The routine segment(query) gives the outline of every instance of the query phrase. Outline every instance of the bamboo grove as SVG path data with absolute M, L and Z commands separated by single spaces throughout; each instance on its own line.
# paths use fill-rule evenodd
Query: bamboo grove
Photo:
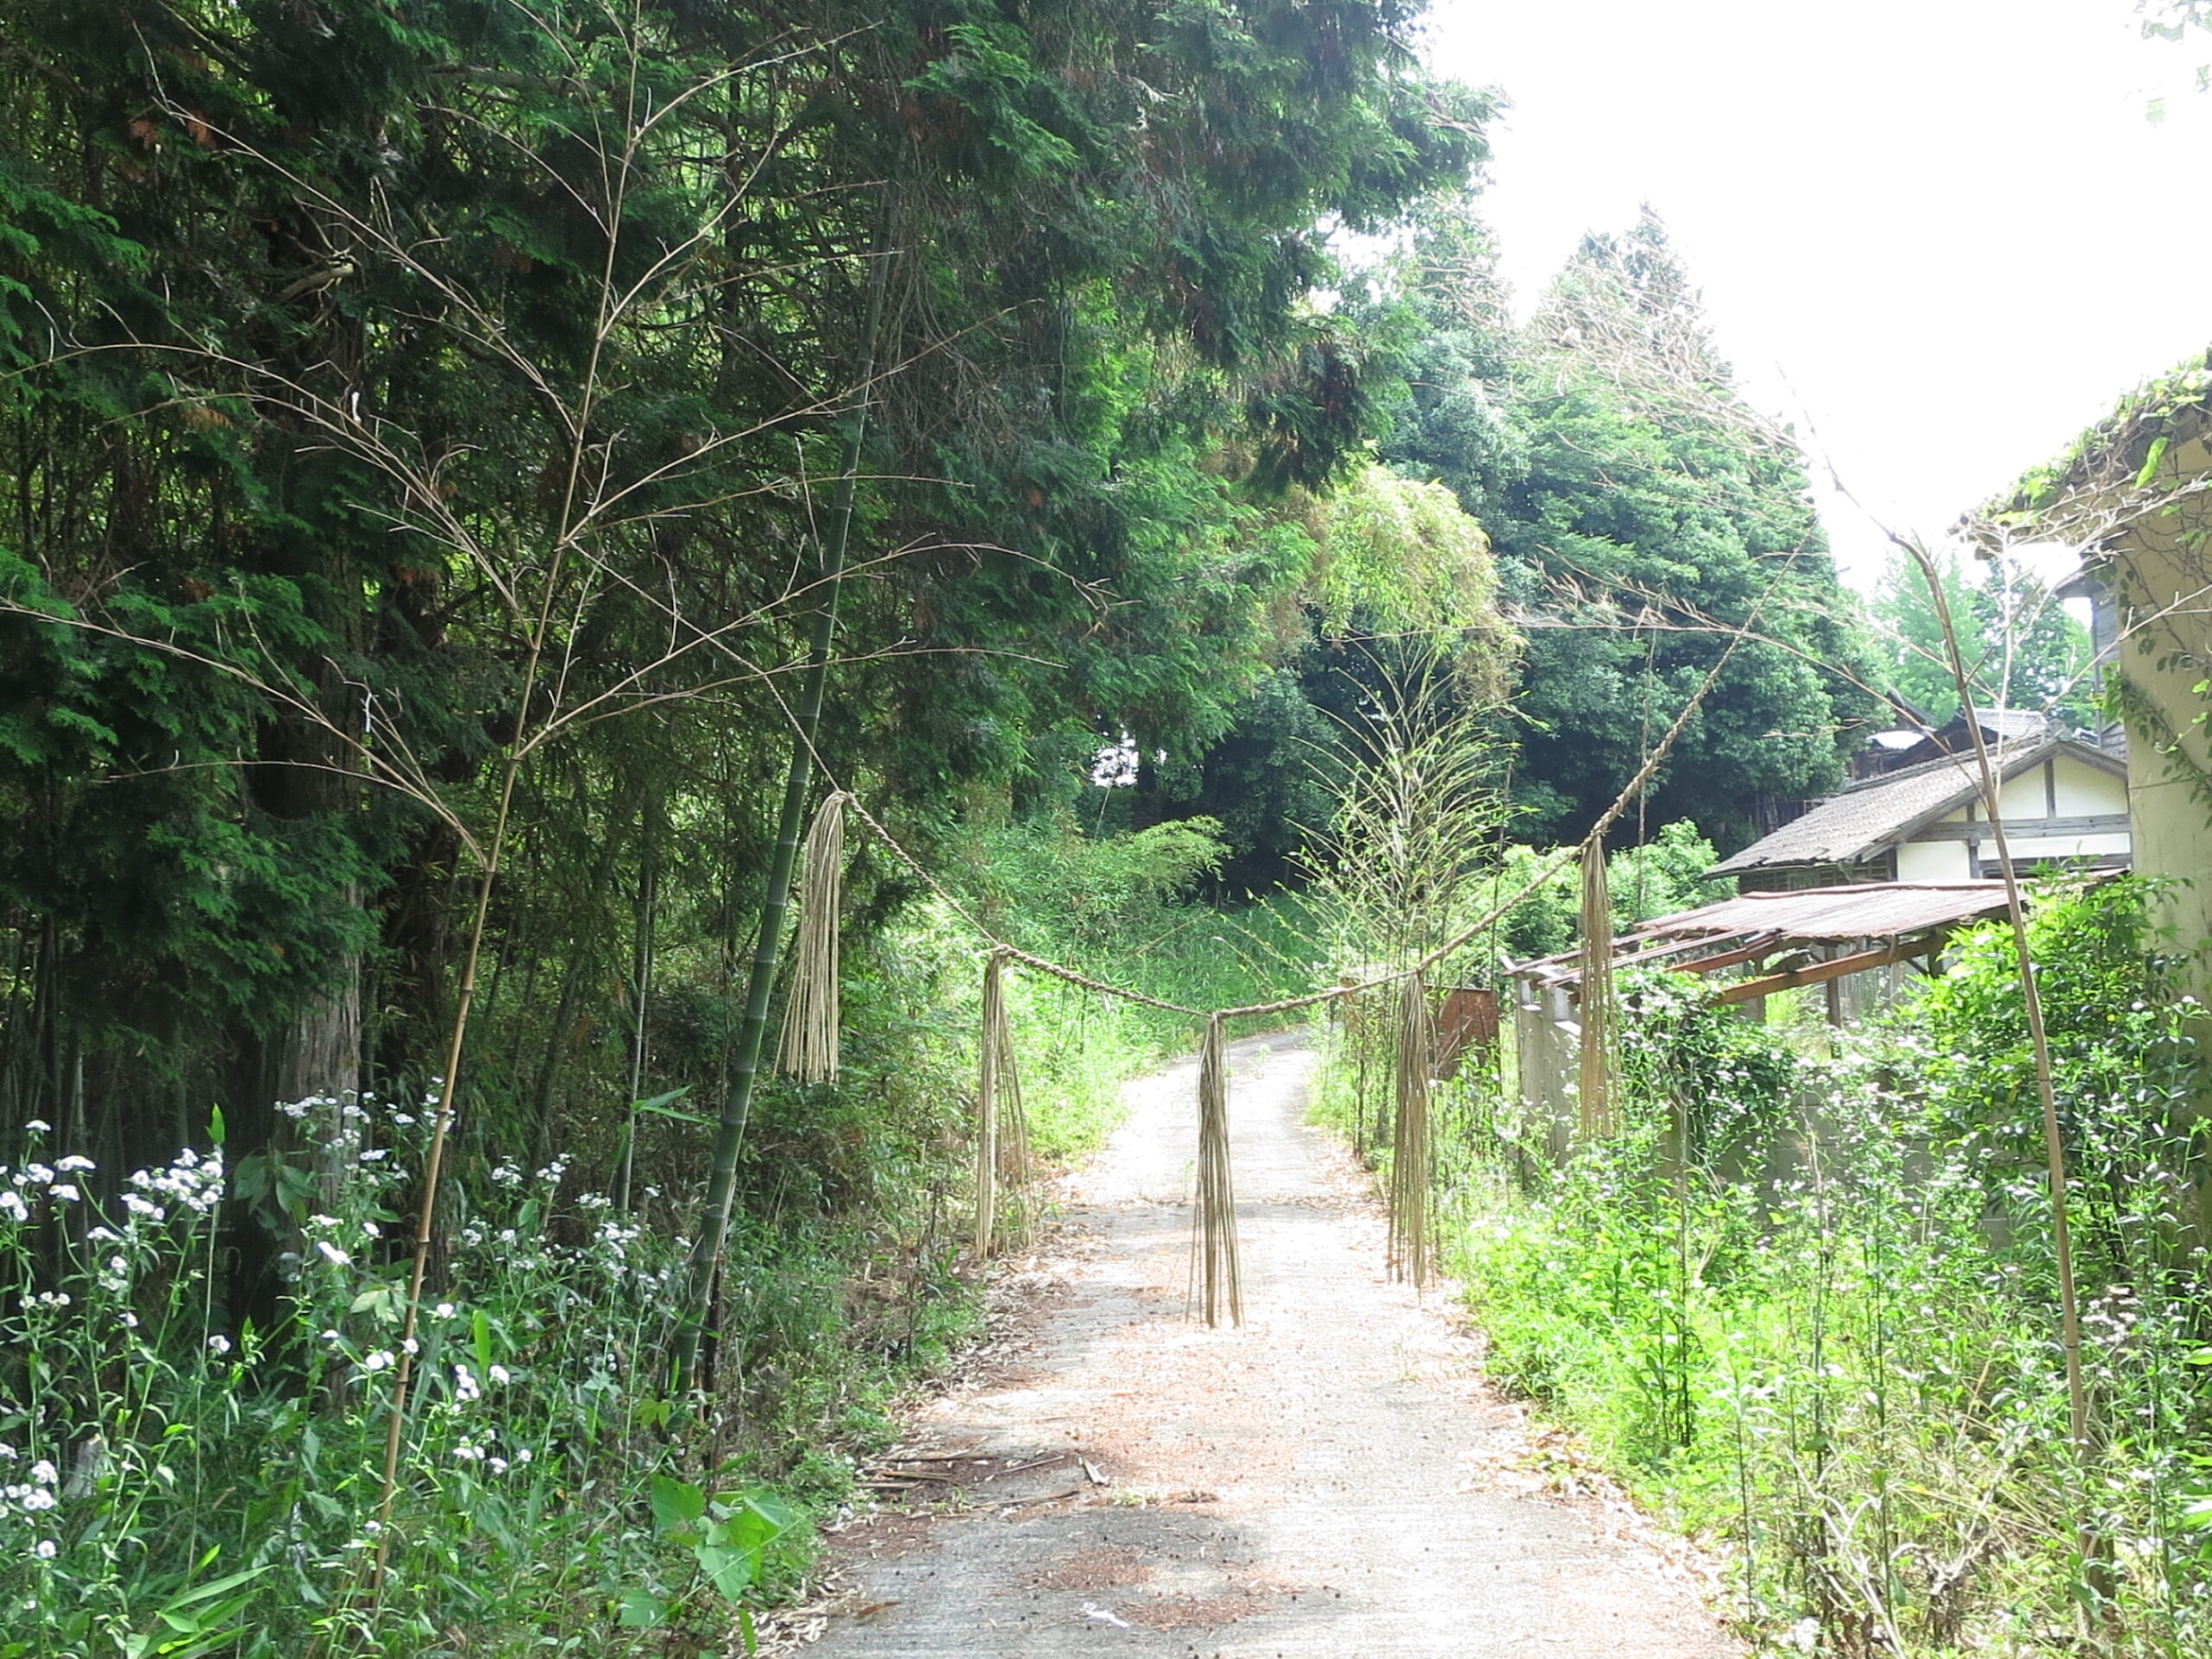
M 7 440 L 14 479 L 5 545 L 10 949 L 5 1116 L 49 1119 L 115 1168 L 163 1154 L 220 1098 L 236 1151 L 289 1170 L 278 1102 L 366 1086 L 397 1093 L 450 1069 L 444 1039 L 464 994 L 478 998 L 468 1151 L 550 1151 L 569 1103 L 658 1041 L 663 1076 L 709 1087 L 719 1039 L 663 1033 L 628 992 L 654 936 L 736 956 L 754 930 L 810 624 L 827 613 L 821 558 L 840 483 L 861 480 L 820 748 L 893 800 L 925 842 L 976 788 L 1019 788 L 1105 713 L 1149 744 L 1213 734 L 1268 648 L 1268 604 L 1298 574 L 1249 521 L 1268 489 L 1325 483 L 1362 430 L 1357 366 L 1303 295 L 1323 273 L 1316 219 L 1382 226 L 1479 157 L 1480 101 L 1422 81 L 1393 39 L 1394 6 L 1033 8 L 1019 26 L 990 8 L 22 8 L 8 25 Z M 471 983 L 472 908 L 481 890 L 487 954 Z

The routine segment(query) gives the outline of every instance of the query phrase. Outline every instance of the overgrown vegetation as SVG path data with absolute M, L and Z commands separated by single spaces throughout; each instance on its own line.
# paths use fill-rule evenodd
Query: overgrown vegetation
M 0 1597 L 12 1611 L 0 1654 L 532 1651 L 658 1651 L 674 1637 L 717 1649 L 741 1643 L 752 1611 L 793 1587 L 810 1558 L 810 1519 L 854 1499 L 853 1458 L 888 1442 L 899 1392 L 941 1368 L 977 1329 L 981 1309 L 963 1254 L 966 1135 L 980 964 L 975 936 L 944 903 L 919 908 L 880 936 L 850 985 L 847 1075 L 838 1086 L 765 1089 L 744 1160 L 745 1216 L 723 1270 L 723 1334 L 709 1356 L 714 1412 L 670 1390 L 664 1361 L 687 1255 L 683 1160 L 697 1128 L 684 1096 L 645 1103 L 631 1208 L 597 1190 L 607 1164 L 561 1153 L 539 1168 L 498 1159 L 458 1192 L 443 1243 L 440 1293 L 418 1328 L 418 1395 L 383 1580 L 377 1575 L 378 1486 L 404 1295 L 384 1260 L 423 1153 L 429 1108 L 363 1098 L 296 1106 L 286 1121 L 339 1123 L 335 1144 L 302 1147 L 300 1162 L 226 1166 L 219 1116 L 172 1165 L 132 1174 L 111 1203 L 94 1197 L 99 1172 L 35 1122 L 22 1160 L 0 1166 L 0 1268 L 16 1294 L 0 1320 Z M 968 899 L 1018 939 L 1083 957 L 1132 988 L 1202 1004 L 1261 999 L 1305 985 L 1304 914 L 1293 900 L 1226 914 L 1186 899 L 1221 844 L 1200 825 L 1098 842 L 1049 823 L 995 832 Z M 1017 974 L 1012 1006 L 1038 1152 L 1058 1161 L 1094 1148 L 1114 1122 L 1119 1082 L 1189 1040 L 1189 1023 Z M 296 1240 L 273 1310 L 245 1318 L 224 1298 L 224 1210 L 243 1200 Z
M 1442 1112 L 1448 1257 L 1488 1338 L 1492 1372 L 1538 1398 L 1639 1493 L 1688 1530 L 1726 1543 L 1745 1621 L 1784 1649 L 1843 1655 L 2051 1652 L 2093 1639 L 2106 1651 L 2180 1656 L 2212 1641 L 2212 1496 L 2202 1452 L 2212 1416 L 2212 1348 L 2202 1311 L 2204 1138 L 2195 1105 L 2199 1009 L 2177 992 L 2147 924 L 2141 884 L 2044 888 L 2030 931 L 2054 1038 L 2094 1408 L 2092 1466 L 2077 1471 L 2069 1434 L 2039 1115 L 2008 931 L 1989 925 L 1960 938 L 1951 968 L 1861 1029 L 1840 1038 L 1815 1019 L 1755 1024 L 1710 1004 L 1696 982 L 1656 973 L 1624 986 L 1623 1131 L 1557 1166 L 1490 1071 L 1459 1084 Z
M 995 938 L 1184 1008 L 1270 1001 L 1351 964 L 1408 966 L 1548 856 L 1510 842 L 1580 834 L 1713 672 L 1611 870 L 1619 923 L 1701 900 L 1710 851 L 1838 779 L 1877 660 L 1829 565 L 1795 450 L 1743 406 L 1657 218 L 1586 241 L 1526 324 L 1513 323 L 1472 194 L 1494 99 L 1429 76 L 1408 47 L 1415 0 L 674 3 L 28 0 L 0 19 L 0 1655 L 431 1654 L 746 1642 L 748 1611 L 783 1593 L 900 1389 L 941 1366 L 978 1319 L 965 1237 L 981 954 Z M 1786 1237 L 1742 1363 L 1790 1373 L 1804 1259 L 1825 1310 L 1862 1293 L 1806 1240 L 1887 1192 L 1984 1211 L 1989 1293 L 2026 1330 L 2036 1217 L 1998 1100 L 2003 998 L 1987 963 L 1924 1006 L 1944 1042 L 1818 1065 L 1646 987 L 1642 1128 L 1530 1198 L 1525 1126 L 1478 1090 L 1362 1113 L 1423 1143 L 1523 1240 L 1598 1230 L 1660 1415 L 1592 1432 L 1654 1469 L 1710 1445 L 1719 1287 L 1759 1279 L 1753 1241 Z M 1126 1075 L 1192 1039 L 1188 1020 L 1015 969 L 1007 993 L 1036 1152 L 1062 1160 L 1102 1142 Z M 870 804 L 845 875 L 842 1076 L 804 1086 L 755 1065 L 789 993 L 783 895 L 795 827 L 830 783 Z M 2098 982 L 2143 1005 L 2069 1054 L 2088 1167 L 2173 1208 L 2186 1128 L 2107 1125 L 2126 1065 L 2174 1049 L 2160 986 Z M 2094 1219 L 2117 1354 L 2175 1313 L 2191 1235 L 2163 1209 Z M 1845 1606 L 1856 1542 L 1775 1568 L 1785 1459 L 1745 1452 L 1746 1593 L 1764 1611 Z M 1993 688 L 2044 693 L 2075 641 L 2049 607 L 1987 621 Z M 1604 1341 L 1529 1331 L 1529 1384 L 1618 1415 Z M 1438 969 L 1447 976 L 1572 943 L 1571 876 Z M 1813 1198 L 1747 1197 L 1820 1077 L 1834 1097 Z M 1662 1103 L 1719 1079 L 1751 1093 L 1680 1110 L 1699 1180 L 1670 1165 Z M 1503 1352 L 1543 1274 L 1497 1256 Z M 2157 1459 L 2158 1496 L 2113 1498 L 2169 1520 L 2196 1489 Z M 1339 263 L 1336 228 L 1395 251 L 1370 269 Z M 2114 1566 L 2133 1620 L 2148 1580 L 2133 1554 Z

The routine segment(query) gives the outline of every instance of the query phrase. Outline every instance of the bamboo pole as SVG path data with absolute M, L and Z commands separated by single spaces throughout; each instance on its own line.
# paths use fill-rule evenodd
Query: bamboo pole
M 866 428 L 866 397 L 849 416 L 843 464 L 833 500 L 823 559 L 823 600 L 816 611 L 774 851 L 766 876 L 743 1015 L 717 1132 L 702 1220 L 689 1262 L 684 1304 L 671 1344 L 671 1384 L 677 1392 L 689 1392 L 696 1384 L 700 1343 L 711 1319 L 717 1272 L 726 1249 L 736 1188 L 736 1170 L 760 1062 L 805 804 L 814 777 L 815 736 L 819 725 Z M 859 384 L 864 390 L 873 382 L 886 290 L 895 194 L 886 187 L 869 278 Z

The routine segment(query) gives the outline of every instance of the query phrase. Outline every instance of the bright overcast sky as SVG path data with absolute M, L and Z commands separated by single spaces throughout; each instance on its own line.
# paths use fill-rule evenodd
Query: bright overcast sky
M 2066 443 L 2137 382 L 2212 344 L 2212 218 L 2200 206 L 2212 148 L 2212 96 L 2194 91 L 2196 67 L 2212 60 L 2212 33 L 2177 44 L 2145 40 L 2131 0 L 1437 0 L 1428 37 L 1435 67 L 1459 79 L 1503 88 L 1512 106 L 1495 129 L 1488 206 L 1518 303 L 1526 308 L 1586 229 L 1625 227 L 1647 200 L 1662 216 L 1705 298 L 1719 340 L 1754 401 L 1809 427 L 1850 490 L 1887 523 L 1931 535 Z M 1883 560 L 1883 538 L 1865 515 L 1823 491 L 1822 512 L 1846 570 L 1863 586 Z M 2154 125 L 2145 111 L 2163 92 L 2167 117 Z

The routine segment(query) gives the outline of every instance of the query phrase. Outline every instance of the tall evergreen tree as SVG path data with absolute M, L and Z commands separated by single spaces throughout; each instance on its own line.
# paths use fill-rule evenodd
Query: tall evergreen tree
M 1689 818 L 1725 847 L 1750 838 L 1773 802 L 1808 798 L 1834 786 L 1867 710 L 1851 684 L 1860 648 L 1793 448 L 1745 406 L 1711 343 L 1696 293 L 1654 214 L 1625 233 L 1588 238 L 1523 329 L 1506 334 L 1493 266 L 1478 226 L 1465 213 L 1425 232 L 1403 264 L 1402 301 L 1427 327 L 1387 454 L 1435 469 L 1483 518 L 1497 548 L 1507 598 L 1529 642 L 1516 714 L 1522 726 L 1514 788 L 1525 835 L 1571 839 L 1611 800 L 1713 664 L 1728 631 L 1755 622 L 1756 637 L 1740 645 L 1649 791 L 1647 822 Z

